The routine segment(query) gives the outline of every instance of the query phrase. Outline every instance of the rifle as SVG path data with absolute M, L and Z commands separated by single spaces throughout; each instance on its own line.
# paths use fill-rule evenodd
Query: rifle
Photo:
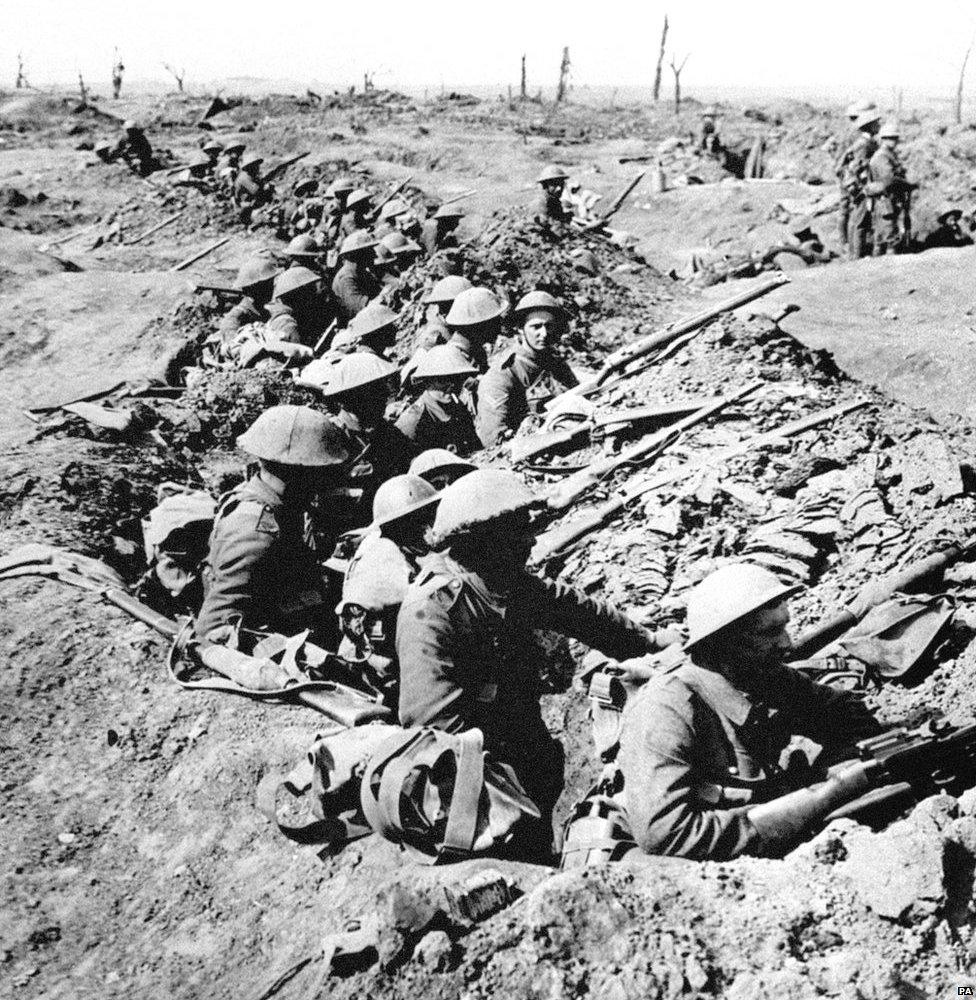
M 243 292 L 239 289 L 231 287 L 205 284 L 195 284 L 193 287 L 193 293 L 199 293 L 208 292 L 224 296 L 238 298 L 243 297 Z
M 324 345 L 330 334 L 334 332 L 338 322 L 338 318 L 333 318 L 316 343 L 313 349 L 313 355 L 318 356 L 319 352 Z
M 794 643 L 790 657 L 792 661 L 808 659 L 858 623 L 871 609 L 889 599 L 896 593 L 907 590 L 926 578 L 941 572 L 973 551 L 974 543 L 965 544 L 955 543 L 940 551 L 868 585 L 845 608 L 801 634 Z
M 858 758 L 829 767 L 825 780 L 752 807 L 747 814 L 766 841 L 791 842 L 817 820 L 824 825 L 834 819 L 883 812 L 889 817 L 912 801 L 943 791 L 956 794 L 976 782 L 976 723 L 961 727 L 922 727 L 911 730 L 900 727 L 857 743 Z
M 374 206 L 374 209 L 369 218 L 373 221 L 377 220 L 383 207 L 401 192 L 414 178 L 410 175 L 392 188 L 385 197 Z
M 778 276 L 745 291 L 741 292 L 665 329 L 646 336 L 610 354 L 594 377 L 567 391 L 588 396 L 600 391 L 608 378 L 615 373 L 621 372 L 635 361 L 669 345 L 687 334 L 695 333 L 720 315 L 741 307 L 790 282 L 788 277 Z
M 624 487 L 617 496 L 598 507 L 594 508 L 568 526 L 551 530 L 539 537 L 532 553 L 532 561 L 536 563 L 544 562 L 563 552 L 578 540 L 614 517 L 632 502 L 649 492 L 674 483 L 759 447 L 796 435 L 851 412 L 869 404 L 867 399 L 835 406 L 783 425 L 771 431 L 764 432 L 680 466 L 652 474 Z M 754 389 L 754 384 L 747 391 Z
M 469 197 L 476 193 L 476 189 L 469 189 L 469 190 L 453 196 L 441 202 L 439 207 L 443 207 L 464 199 Z
M 547 505 L 551 511 L 564 511 L 587 490 L 619 467 L 644 460 L 674 443 L 682 432 L 706 420 L 729 405 L 747 396 L 761 386 L 762 382 L 756 381 L 728 397 L 720 397 L 695 411 L 672 426 L 660 430 L 640 440 L 620 453 L 593 463 L 569 477 L 553 489 L 547 498 Z
M 288 167 L 311 154 L 309 150 L 292 156 L 279 163 L 262 176 L 260 180 L 261 185 L 265 185 L 269 183 Z
M 515 463 L 523 462 L 545 452 L 593 436 L 594 431 L 617 425 L 625 425 L 650 420 L 659 420 L 682 415 L 710 406 L 718 402 L 718 397 L 687 400 L 675 403 L 652 406 L 626 408 L 584 419 L 565 429 L 537 433 L 527 437 L 514 439 L 510 446 L 510 458 Z
M 597 220 L 583 226 L 579 229 L 580 234 L 603 228 L 612 217 L 621 207 L 626 199 L 642 180 L 646 174 L 646 171 L 642 171 L 629 183 L 611 204 L 608 210 Z
M 131 240 L 126 241 L 122 244 L 126 246 L 136 245 L 149 236 L 171 224 L 181 217 L 185 209 L 181 210 L 171 215 L 142 233 L 138 236 Z
M 224 245 L 230 241 L 231 237 L 229 236 L 220 239 L 203 250 L 196 253 L 187 258 L 170 268 L 170 271 L 175 272 L 185 269 Z

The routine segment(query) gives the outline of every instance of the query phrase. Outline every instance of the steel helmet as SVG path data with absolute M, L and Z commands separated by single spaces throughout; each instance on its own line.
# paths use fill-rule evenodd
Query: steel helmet
M 430 348 L 422 357 L 412 375 L 414 379 L 463 376 L 469 376 L 478 374 L 478 369 L 471 365 L 457 347 L 451 344 L 441 344 Z
M 233 153 L 235 152 L 240 153 L 246 148 L 245 142 L 238 140 L 232 140 L 224 145 L 224 153 Z
M 329 346 L 330 352 L 335 351 L 343 351 L 347 353 L 349 348 L 356 346 L 359 342 L 359 338 L 354 329 L 347 328 L 335 334 Z M 339 360 L 334 357 L 333 362 Z
M 398 231 L 394 231 L 385 235 L 380 241 L 380 245 L 394 255 L 405 254 L 421 251 L 420 245 L 407 237 L 402 233 Z
M 881 121 L 881 115 L 875 108 L 861 113 L 855 120 L 855 124 L 856 128 L 861 129 L 869 125 Z
M 382 265 L 392 263 L 396 259 L 394 253 L 389 250 L 381 241 L 374 247 L 374 259 L 373 263 Z
M 141 131 L 141 126 L 135 121 L 131 119 L 128 119 L 123 122 L 121 127 L 123 131 L 129 132 L 134 131 Z
M 286 465 L 317 467 L 339 465 L 349 458 L 341 429 L 329 418 L 307 406 L 277 405 L 263 412 L 236 441 L 240 449 L 258 458 Z
M 202 149 L 192 155 L 187 162 L 187 168 L 210 167 L 210 159 Z
M 445 319 L 448 326 L 472 326 L 481 324 L 500 317 L 504 311 L 504 307 L 498 298 L 489 289 L 482 287 L 472 287 L 457 294 Z
M 432 448 L 424 451 L 414 458 L 409 467 L 409 473 L 424 478 L 431 475 L 448 470 L 457 470 L 457 479 L 464 475 L 477 470 L 478 466 L 444 448 Z
M 410 211 L 410 206 L 400 198 L 394 198 L 385 203 L 379 212 L 379 220 L 386 220 L 394 218 Z
M 296 180 L 293 186 L 293 194 L 297 197 L 303 197 L 317 190 L 318 182 L 316 178 L 312 177 L 304 177 Z
M 432 507 L 439 503 L 441 494 L 429 483 L 421 477 L 407 473 L 391 477 L 379 486 L 374 497 L 372 511 L 373 516 L 372 527 L 378 528 L 406 517 L 420 510 Z
M 769 570 L 752 563 L 732 563 L 712 572 L 693 588 L 687 599 L 687 627 L 689 635 L 685 647 L 690 647 L 756 611 L 783 601 L 804 588 L 784 584 Z
M 465 214 L 463 210 L 456 205 L 441 205 L 434 214 L 433 218 L 438 219 L 443 219 L 462 218 Z
M 442 304 L 452 303 L 458 294 L 473 287 L 471 282 L 462 276 L 450 275 L 438 280 L 430 290 L 423 298 L 423 303 Z
M 327 354 L 323 357 L 312 361 L 303 368 L 296 379 L 297 383 L 316 389 L 320 389 L 328 383 L 332 377 L 333 371 L 340 359 L 336 356 Z
M 533 310 L 546 310 L 561 315 L 565 315 L 565 309 L 557 298 L 542 290 L 535 290 L 526 294 L 519 300 L 514 309 L 515 314 L 523 313 Z
M 373 353 L 358 352 L 342 356 L 327 370 L 323 370 L 326 380 L 315 386 L 323 396 L 332 397 L 357 390 L 369 385 L 389 381 L 397 374 L 397 367 Z M 307 367 L 302 373 L 302 380 L 305 381 Z
M 941 223 L 947 222 L 951 219 L 959 219 L 962 217 L 963 213 L 962 209 L 955 207 L 942 211 L 937 217 L 937 221 Z
M 285 251 L 286 255 L 293 256 L 317 255 L 320 251 L 318 246 L 310 235 L 306 234 L 301 234 L 293 238 L 289 243 Z
M 540 173 L 537 179 L 537 183 L 542 184 L 552 181 L 559 180 L 567 180 L 569 175 L 560 167 L 553 165 L 547 165 Z
M 346 202 L 346 207 L 351 209 L 354 205 L 370 202 L 372 197 L 367 190 L 360 188 L 352 190 L 348 196 Z
M 242 169 L 252 166 L 256 166 L 264 162 L 264 157 L 256 153 L 251 153 L 241 159 L 240 165 Z
M 214 138 L 209 138 L 202 144 L 201 148 L 203 152 L 220 152 L 224 150 L 223 144 Z
M 343 581 L 342 600 L 335 610 L 340 615 L 347 604 L 354 604 L 376 614 L 396 608 L 401 604 L 406 594 L 411 575 L 411 568 L 399 547 L 390 539 L 376 535 L 368 535 L 362 542 L 350 562 Z
M 94 145 L 94 150 L 96 153 L 101 151 L 105 151 L 111 149 L 114 144 L 108 140 L 102 140 Z
M 338 177 L 333 180 L 326 189 L 326 195 L 332 197 L 338 194 L 350 192 L 355 189 L 355 185 L 351 179 L 347 177 Z
M 900 127 L 898 121 L 894 119 L 888 119 L 882 125 L 878 133 L 878 138 L 900 138 Z
M 240 267 L 235 282 L 235 287 L 243 291 L 271 280 L 281 273 L 281 268 L 268 256 L 264 254 L 255 254 Z
M 718 116 L 720 112 L 716 105 L 713 104 L 705 106 L 701 111 L 699 116 L 703 117 L 714 117 Z
M 344 256 L 375 247 L 378 243 L 366 230 L 355 230 L 344 239 L 340 247 L 339 255 Z
M 514 473 L 499 469 L 479 469 L 457 480 L 443 491 L 433 526 L 433 534 L 438 544 L 442 544 L 457 534 L 480 524 L 486 524 L 504 515 L 534 508 L 542 503 L 528 488 L 520 477 Z
M 291 266 L 275 279 L 273 294 L 274 299 L 280 299 L 301 289 L 318 284 L 321 280 L 320 276 L 305 266 Z
M 375 301 L 373 301 L 363 308 L 350 323 L 350 327 L 359 339 L 363 339 L 373 334 L 395 326 L 398 320 L 397 314 L 387 306 Z

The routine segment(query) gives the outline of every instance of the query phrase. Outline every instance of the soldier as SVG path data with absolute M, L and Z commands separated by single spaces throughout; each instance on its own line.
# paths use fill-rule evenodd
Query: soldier
M 874 230 L 874 256 L 904 252 L 911 244 L 910 200 L 912 191 L 918 186 L 906 180 L 905 169 L 897 153 L 900 130 L 897 121 L 888 120 L 877 133 L 881 144 L 870 158 L 868 172 L 869 182 L 865 189 L 872 202 L 872 222 Z
M 298 179 L 293 186 L 291 194 L 283 209 L 289 231 L 297 234 L 314 232 L 320 224 L 324 209 L 324 203 L 320 198 L 314 197 L 318 189 L 318 181 L 312 176 Z
M 273 282 L 282 271 L 268 254 L 256 254 L 242 265 L 235 281 L 235 287 L 243 293 L 241 298 L 221 320 L 218 330 L 221 342 L 227 344 L 243 326 L 252 323 L 265 323 L 270 318 L 268 308 L 273 292 Z
M 421 561 L 429 552 L 428 533 L 432 526 L 435 512 L 440 499 L 438 491 L 423 478 L 409 473 L 393 476 L 380 486 L 373 501 L 373 520 L 370 529 L 394 542 L 410 567 L 410 580 L 415 576 L 421 565 Z
M 328 245 L 340 242 L 342 222 L 346 207 L 347 196 L 356 188 L 351 179 L 346 177 L 340 177 L 333 180 L 326 190 L 326 204 L 321 223 L 321 231 Z
M 112 71 L 112 83 L 113 99 L 119 100 L 123 79 L 123 75 L 125 68 L 120 58 L 113 66 Z
M 376 224 L 373 230 L 374 236 L 378 239 L 391 233 L 399 232 L 397 220 L 410 212 L 410 206 L 402 199 L 394 197 L 385 203 L 380 210 Z
M 286 343 L 299 344 L 309 349 L 309 353 L 331 321 L 331 311 L 322 296 L 320 276 L 308 268 L 294 265 L 275 278 L 272 303 L 269 309 L 268 331 Z
M 519 338 L 513 347 L 496 358 L 479 384 L 476 425 L 479 437 L 485 446 L 493 445 L 516 431 L 530 411 L 539 409 L 543 401 L 552 397 L 554 383 L 568 389 L 578 384 L 578 379 L 564 359 L 554 352 L 553 348 L 565 326 L 565 311 L 557 299 L 545 292 L 534 291 L 521 298 L 513 313 L 520 327 Z
M 445 320 L 446 315 L 458 294 L 472 287 L 471 282 L 462 276 L 450 275 L 438 280 L 421 300 L 426 305 L 425 322 L 417 334 L 414 353 L 404 367 L 402 373 L 403 386 L 408 386 L 413 372 L 422 357 L 431 347 L 447 342 L 450 336 Z
M 343 518 L 350 527 L 360 527 L 367 523 L 374 496 L 380 485 L 392 476 L 406 472 L 416 450 L 408 439 L 384 417 L 397 373 L 396 367 L 374 354 L 358 352 L 335 359 L 323 359 L 308 366 L 301 372 L 301 382 L 314 388 L 321 394 L 340 427 L 345 431 L 351 460 L 348 478 L 352 503 Z
M 960 208 L 952 208 L 939 214 L 937 218 L 937 226 L 921 241 L 921 249 L 946 248 L 955 248 L 971 245 L 973 241 L 972 236 L 964 232 L 961 224 L 963 213 Z
M 212 177 L 216 177 L 219 162 L 224 149 L 223 144 L 219 141 L 213 138 L 208 138 L 201 144 L 201 150 L 208 158 L 209 172 Z
M 464 455 L 481 448 L 471 412 L 461 398 L 465 382 L 478 372 L 453 345 L 445 344 L 432 347 L 420 361 L 412 376 L 413 381 L 422 389 L 421 395 L 405 409 L 395 425 L 419 449 L 442 448 Z
M 250 652 L 256 632 L 273 631 L 291 635 L 305 628 L 313 628 L 319 638 L 335 633 L 329 610 L 334 607 L 323 572 L 305 541 L 305 516 L 313 495 L 339 484 L 348 455 L 341 432 L 330 419 L 305 406 L 275 406 L 264 412 L 238 440 L 239 447 L 258 460 L 258 471 L 220 500 L 210 542 L 210 550 L 204 574 L 204 600 L 194 628 L 200 642 L 224 644 Z
M 857 136 L 842 155 L 838 166 L 841 194 L 841 214 L 848 213 L 844 239 L 850 258 L 857 259 L 870 253 L 872 220 L 870 202 L 865 192 L 868 181 L 869 162 L 877 147 L 875 138 L 880 126 L 880 115 L 875 109 L 862 113 L 855 121 Z
M 379 281 L 370 266 L 374 259 L 376 242 L 365 230 L 358 230 L 345 237 L 339 251 L 339 257 L 342 262 L 333 280 L 332 291 L 336 301 L 340 324 L 347 324 L 373 299 L 379 295 L 382 289 Z
M 452 483 L 478 468 L 475 464 L 458 456 L 454 453 L 442 448 L 432 448 L 421 453 L 410 463 L 409 472 L 424 479 L 440 492 Z
M 125 160 L 129 167 L 144 177 L 156 170 L 159 165 L 153 153 L 152 148 L 141 127 L 132 120 L 127 120 L 122 124 L 123 134 L 116 148 L 116 155 Z
M 433 216 L 425 221 L 422 226 L 420 241 L 429 256 L 440 250 L 453 250 L 458 248 L 456 230 L 461 220 L 464 216 L 464 212 L 457 206 L 441 205 Z
M 314 237 L 306 232 L 294 237 L 286 247 L 285 254 L 294 265 L 304 267 L 317 273 L 321 279 L 325 277 L 325 254 L 316 242 Z
M 374 249 L 374 258 L 371 269 L 383 289 L 399 286 L 399 272 L 396 257 L 381 240 Z
M 104 163 L 110 163 L 114 162 L 118 154 L 118 145 L 108 140 L 101 140 L 95 145 L 93 150 L 98 159 Z
M 216 178 L 224 191 L 231 195 L 240 167 L 240 161 L 245 149 L 245 143 L 239 140 L 231 140 L 224 145 L 223 151 L 218 159 L 216 171 Z
M 571 216 L 562 203 L 563 190 L 569 175 L 561 168 L 551 165 L 543 169 L 537 180 L 541 190 L 534 218 L 537 223 L 545 228 L 560 231 L 571 222 Z
M 390 360 L 385 356 L 396 344 L 398 316 L 388 307 L 375 301 L 367 305 L 353 320 L 348 329 L 355 339 L 357 350 L 374 354 L 385 361 Z
M 176 186 L 192 187 L 204 193 L 208 193 L 213 190 L 213 186 L 208 176 L 211 164 L 210 158 L 201 150 L 190 157 L 185 168 L 176 175 L 173 182 Z
M 474 286 L 457 294 L 445 318 L 450 335 L 448 342 L 458 348 L 467 361 L 480 372 L 486 371 L 488 366 L 488 347 L 496 342 L 501 332 L 501 318 L 505 309 L 500 300 L 487 288 Z
M 710 105 L 702 109 L 700 123 L 696 145 L 699 150 L 709 156 L 720 157 L 723 152 L 722 145 L 718 135 L 716 119 L 720 113 L 714 105 Z
M 783 768 L 780 758 L 793 735 L 804 735 L 822 746 L 828 757 L 839 753 L 844 746 L 879 732 L 879 725 L 856 697 L 810 680 L 784 663 L 790 651 L 788 598 L 801 588 L 786 586 L 765 568 L 743 563 L 725 566 L 704 579 L 690 594 L 687 605 L 687 656 L 677 667 L 653 677 L 624 709 L 618 759 L 623 778 L 623 797 L 635 841 L 644 852 L 705 860 L 726 860 L 742 854 L 765 854 L 783 847 L 775 837 L 776 798 L 814 781 L 809 761 L 797 752 Z
M 616 610 L 566 586 L 528 573 L 525 566 L 534 541 L 533 512 L 542 504 L 513 472 L 484 468 L 462 477 L 443 492 L 434 522 L 431 541 L 436 548 L 406 592 L 397 623 L 396 648 L 400 669 L 399 722 L 404 726 L 430 726 L 453 733 L 481 728 L 487 750 L 512 766 L 526 790 L 547 820 L 562 785 L 562 750 L 543 724 L 539 702 L 540 654 L 533 640 L 534 629 L 551 629 L 577 639 L 616 659 L 628 659 L 660 648 L 675 637 L 643 628 Z
M 272 197 L 273 189 L 263 183 L 260 168 L 264 161 L 263 157 L 255 152 L 241 158 L 240 163 L 240 168 L 233 182 L 233 200 L 238 207 L 249 212 L 267 203 Z
M 359 188 L 351 191 L 346 197 L 345 208 L 340 227 L 340 236 L 345 238 L 359 231 L 367 230 L 371 226 L 372 198 L 366 189 Z
M 401 274 L 417 260 L 422 251 L 420 245 L 407 237 L 400 231 L 393 231 L 383 236 L 379 245 L 383 247 L 391 254 L 396 274 Z

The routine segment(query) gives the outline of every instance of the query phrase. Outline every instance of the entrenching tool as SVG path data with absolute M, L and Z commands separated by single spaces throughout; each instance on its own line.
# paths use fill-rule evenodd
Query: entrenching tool
M 681 401 L 674 403 L 625 408 L 582 418 L 566 428 L 540 432 L 527 437 L 513 439 L 510 445 L 510 457 L 514 463 L 526 461 L 548 451 L 570 444 L 582 443 L 583 439 L 589 439 L 610 428 L 617 428 L 636 423 L 654 420 L 663 421 L 709 406 L 719 401 L 719 397 L 708 397 Z
M 604 389 L 611 376 L 624 373 L 633 374 L 645 365 L 629 370 L 633 363 L 669 346 L 680 338 L 696 332 L 721 315 L 741 307 L 789 283 L 787 276 L 779 276 L 741 292 L 663 330 L 655 332 L 621 348 L 608 355 L 603 365 L 594 377 L 568 390 L 567 393 L 575 393 L 589 396 Z
M 743 440 L 736 444 L 707 454 L 696 460 L 674 468 L 654 473 L 624 487 L 614 498 L 591 510 L 569 525 L 550 530 L 539 537 L 532 553 L 532 562 L 539 564 L 565 552 L 572 544 L 613 518 L 633 501 L 652 491 L 682 480 L 700 471 L 781 439 L 794 436 L 838 418 L 869 404 L 867 399 L 837 405 Z

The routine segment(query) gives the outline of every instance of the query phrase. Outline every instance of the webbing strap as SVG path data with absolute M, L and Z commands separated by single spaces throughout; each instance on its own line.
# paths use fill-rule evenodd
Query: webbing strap
M 395 841 L 399 840 L 391 824 L 399 824 L 399 800 L 398 796 L 392 810 L 382 808 L 379 799 L 384 790 L 383 784 L 386 774 L 385 770 L 380 779 L 380 788 L 376 796 L 373 791 L 374 777 L 377 771 L 384 767 L 395 757 L 402 754 L 407 748 L 418 742 L 427 735 L 422 728 L 397 732 L 381 743 L 371 756 L 362 778 L 360 791 L 361 809 L 367 821 L 374 830 Z
M 459 747 L 454 788 L 444 838 L 444 850 L 450 852 L 469 853 L 474 845 L 481 792 L 484 784 L 484 767 L 483 736 L 480 730 L 472 729 L 457 736 Z
M 292 780 L 293 774 L 285 777 L 275 774 L 268 774 L 260 781 L 256 791 L 256 804 L 259 811 L 275 824 L 283 835 L 294 842 L 306 845 L 317 844 L 327 844 L 336 851 L 349 842 L 367 835 L 372 832 L 370 827 L 357 823 L 346 813 L 322 818 L 313 817 L 302 823 L 286 822 L 282 820 L 278 808 L 278 799 L 282 789 L 297 800 L 307 796 L 312 788 L 310 783 L 303 787 Z

